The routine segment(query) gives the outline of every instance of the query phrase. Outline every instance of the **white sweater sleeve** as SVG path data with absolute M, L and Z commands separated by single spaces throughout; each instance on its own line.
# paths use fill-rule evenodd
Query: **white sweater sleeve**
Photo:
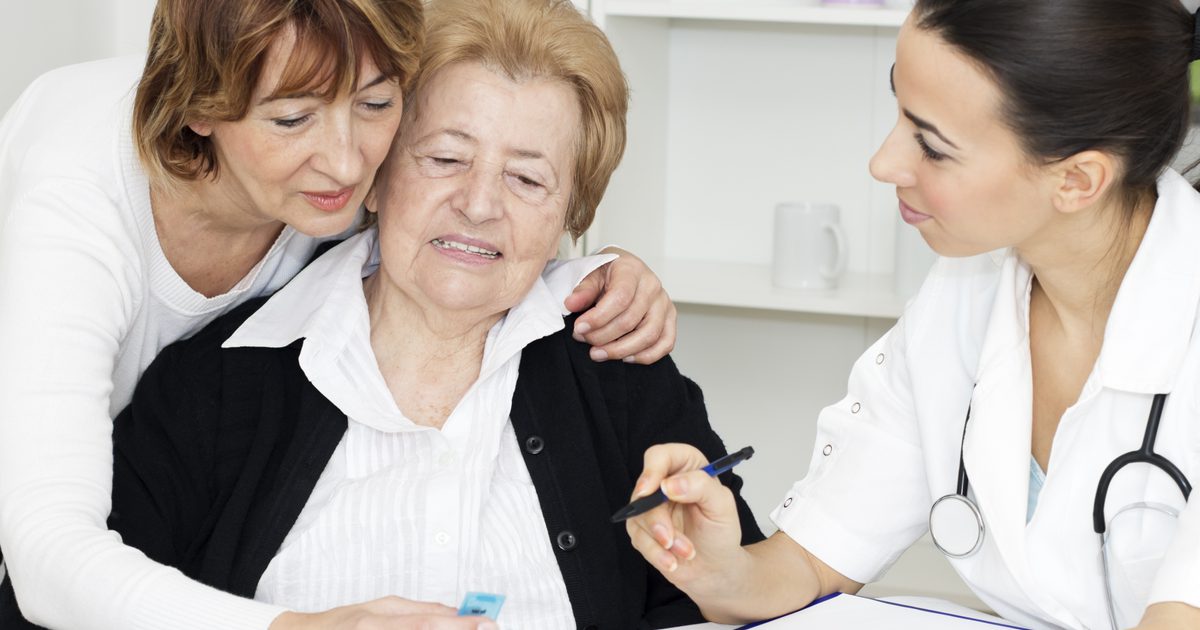
M 84 181 L 46 181 L 21 197 L 8 211 L 0 238 L 0 542 L 22 611 L 31 622 L 52 628 L 83 629 L 265 629 L 283 609 L 224 593 L 188 579 L 177 570 L 157 564 L 123 543 L 105 524 L 111 506 L 112 448 L 109 400 L 113 390 L 113 369 L 124 338 L 141 304 L 143 274 L 135 233 L 103 194 Z

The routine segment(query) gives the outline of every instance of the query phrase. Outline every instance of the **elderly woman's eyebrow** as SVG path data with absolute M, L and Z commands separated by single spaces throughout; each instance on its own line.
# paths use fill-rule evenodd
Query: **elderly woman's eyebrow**
M 427 141 L 440 135 L 447 135 L 471 143 L 478 143 L 477 138 L 467 132 L 454 128 L 444 128 L 433 132 L 422 138 L 417 141 L 418 143 Z M 510 149 L 507 153 L 512 156 L 527 159 L 541 159 L 548 160 L 546 154 L 542 151 L 531 149 L 518 149 Z

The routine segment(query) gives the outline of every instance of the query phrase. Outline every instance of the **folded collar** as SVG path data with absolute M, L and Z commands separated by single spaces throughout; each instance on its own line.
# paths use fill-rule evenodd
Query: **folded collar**
M 367 230 L 350 237 L 312 262 L 273 296 L 226 340 L 222 347 L 284 347 L 301 338 L 320 338 L 324 345 L 337 345 L 345 340 L 351 318 L 367 316 L 362 288 L 362 278 L 377 266 L 375 230 Z
M 374 272 L 379 263 L 376 230 L 368 230 L 351 237 L 311 263 L 249 318 L 224 342 L 223 347 L 284 347 L 299 339 L 306 339 L 304 354 L 314 357 L 330 358 L 341 352 L 356 327 L 370 326 L 361 279 Z M 481 380 L 534 340 L 553 334 L 563 327 L 563 317 L 569 313 L 562 303 L 589 273 L 618 257 L 612 253 L 567 260 L 556 260 L 549 263 L 526 296 L 505 315 L 489 334 L 480 375 Z
M 1169 169 L 1158 180 L 1158 199 L 1145 235 L 1120 287 L 1106 326 L 1104 342 L 1098 361 L 1098 375 L 1104 387 L 1138 393 L 1170 393 L 1191 341 L 1200 302 L 1200 196 L 1184 178 Z

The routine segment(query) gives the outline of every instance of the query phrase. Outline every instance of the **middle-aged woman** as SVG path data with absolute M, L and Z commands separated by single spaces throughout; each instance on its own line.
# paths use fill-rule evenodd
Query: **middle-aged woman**
M 724 455 L 724 445 L 708 425 L 701 393 L 665 359 L 649 366 L 593 362 L 565 325 L 562 300 L 578 280 L 609 257 L 571 260 L 540 276 L 563 234 L 586 229 L 624 149 L 627 86 L 607 38 L 567 0 L 433 0 L 428 6 L 428 39 L 401 130 L 366 205 L 379 213 L 378 228 L 359 233 L 320 257 L 266 302 L 254 300 L 166 350 L 152 363 L 114 427 L 116 463 L 111 524 L 127 543 L 209 585 L 299 611 L 281 616 L 284 623 L 322 627 L 343 605 L 390 596 L 456 606 L 468 590 L 504 594 L 501 625 L 524 629 L 667 627 L 701 620 L 697 606 L 643 561 L 610 515 L 626 502 L 648 446 L 667 440 L 694 443 L 709 457 Z M 395 618 L 389 628 L 463 627 L 453 616 Z M 737 501 L 746 542 L 762 540 L 746 504 Z
M 725 491 L 692 470 L 704 457 L 682 446 L 651 449 L 637 495 L 660 486 L 679 501 L 629 525 L 630 534 L 639 550 L 716 620 L 759 618 L 787 612 L 835 591 L 853 592 L 882 575 L 904 550 L 927 531 L 975 593 L 995 611 L 1019 624 L 1040 628 L 1200 628 L 1200 507 L 1186 500 L 1200 475 L 1200 194 L 1168 166 L 1188 131 L 1188 64 L 1200 56 L 1200 21 L 1174 0 L 919 0 L 899 34 L 892 80 L 899 107 L 898 123 L 870 163 L 873 176 L 896 187 L 901 215 L 942 257 L 895 327 L 857 360 L 845 398 L 821 412 L 811 465 L 772 514 L 781 531 L 761 544 L 739 547 L 736 515 Z
M 304 265 L 320 240 L 348 232 L 400 121 L 402 89 L 416 68 L 422 37 L 422 3 L 418 0 L 161 0 L 155 10 L 147 60 L 107 60 L 53 71 L 32 84 L 0 123 L 0 542 L 22 609 L 33 621 L 56 628 L 266 628 L 281 610 L 206 588 L 124 546 L 106 528 L 112 465 L 111 417 L 128 403 L 137 378 L 162 347 L 193 332 L 243 301 L 278 289 Z M 664 354 L 672 341 L 673 307 L 638 261 L 624 257 L 592 279 L 611 278 L 609 293 L 575 328 L 601 346 L 592 352 L 647 361 Z M 570 297 L 575 308 L 588 300 L 587 292 Z

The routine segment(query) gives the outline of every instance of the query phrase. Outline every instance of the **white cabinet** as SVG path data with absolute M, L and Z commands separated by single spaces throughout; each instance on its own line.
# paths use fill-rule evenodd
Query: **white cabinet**
M 712 422 L 731 449 L 753 444 L 758 455 L 737 470 L 748 483 L 744 492 L 764 530 L 770 529 L 768 514 L 791 483 L 805 473 L 813 445 L 817 412 L 843 396 L 852 361 L 895 322 L 906 298 L 893 291 L 894 245 L 899 224 L 894 189 L 871 180 L 867 161 L 894 125 L 897 109 L 888 85 L 896 36 L 907 13 L 904 9 L 833 9 L 798 0 L 590 0 L 592 15 L 612 40 L 632 87 L 628 148 L 588 235 L 587 247 L 616 242 L 648 260 L 680 307 L 679 342 L 673 355 L 681 370 L 702 385 Z M 838 290 L 818 293 L 773 288 L 770 273 L 774 205 L 783 201 L 816 201 L 837 203 L 850 246 L 849 273 Z M 928 541 L 921 541 L 869 593 L 925 594 L 980 606 Z
M 620 55 L 632 88 L 628 151 L 615 175 L 587 245 L 616 241 L 652 261 L 678 302 L 877 317 L 897 317 L 905 299 L 891 290 L 897 209 L 893 190 L 870 179 L 866 163 L 895 121 L 895 106 L 888 85 L 896 33 L 907 12 L 900 9 L 834 9 L 791 0 L 592 0 L 593 17 L 604 27 Z M 849 273 L 838 291 L 823 294 L 774 289 L 769 280 L 774 205 L 783 201 L 824 201 L 838 204 L 850 243 Z

